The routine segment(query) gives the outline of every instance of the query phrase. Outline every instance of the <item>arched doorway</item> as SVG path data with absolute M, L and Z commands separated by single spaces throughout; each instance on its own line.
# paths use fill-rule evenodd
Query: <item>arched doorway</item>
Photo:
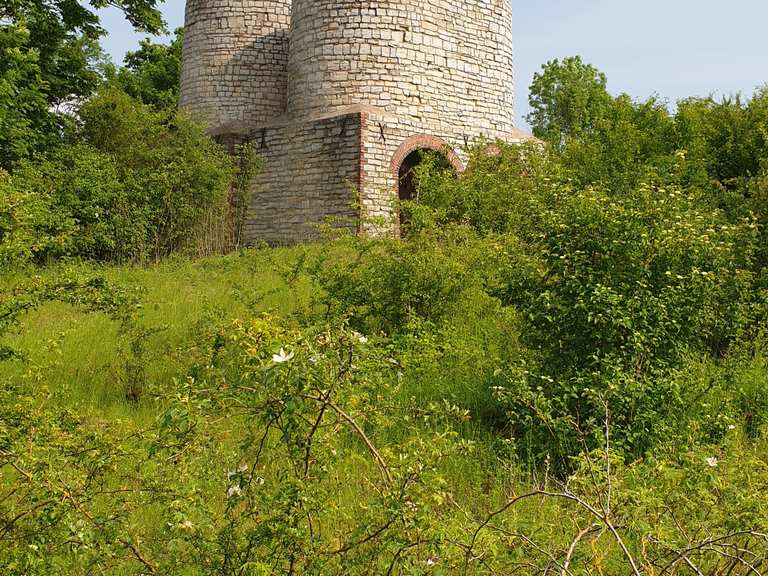
M 398 149 L 393 157 L 391 165 L 392 173 L 396 180 L 398 191 L 398 200 L 401 202 L 418 200 L 417 193 L 417 169 L 425 160 L 431 163 L 435 168 L 449 170 L 457 176 L 463 172 L 464 168 L 457 154 L 442 140 L 434 136 L 418 135 L 407 139 Z M 399 216 L 400 230 L 402 234 L 405 215 L 401 212 Z
M 442 151 L 438 151 L 433 149 L 420 148 L 411 152 L 405 157 L 400 166 L 398 172 L 398 196 L 400 201 L 407 201 L 418 200 L 417 181 L 417 169 L 425 162 L 429 162 L 435 170 L 447 170 L 457 175 L 456 168 Z

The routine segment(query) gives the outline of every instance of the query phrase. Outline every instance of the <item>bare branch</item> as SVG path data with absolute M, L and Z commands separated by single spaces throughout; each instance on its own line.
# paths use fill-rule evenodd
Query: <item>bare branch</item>
M 136 558 L 140 562 L 149 570 L 151 574 L 156 574 L 156 567 L 143 556 L 141 552 L 136 545 L 132 541 L 125 539 L 121 539 L 121 543 L 125 546 L 130 549 L 133 554 Z
M 306 398 L 325 404 L 333 410 L 350 425 L 369 450 L 376 462 L 388 487 L 392 485 L 392 478 L 388 467 L 385 461 L 379 452 L 365 433 L 355 420 L 341 408 L 331 401 L 323 398 L 319 398 L 312 396 L 307 396 Z
M 565 576 L 570 573 L 569 569 L 573 555 L 578 545 L 584 537 L 600 528 L 600 525 L 593 524 L 582 529 L 576 536 L 569 547 L 565 560 L 563 564 L 563 568 L 561 572 L 561 576 Z

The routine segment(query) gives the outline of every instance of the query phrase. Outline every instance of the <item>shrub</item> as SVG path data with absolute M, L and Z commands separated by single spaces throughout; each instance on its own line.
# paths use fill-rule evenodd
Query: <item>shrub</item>
M 11 253 L 39 261 L 49 257 L 76 256 L 106 261 L 120 261 L 158 258 L 189 247 L 210 231 L 204 228 L 206 217 L 213 212 L 224 213 L 223 219 L 229 219 L 228 194 L 236 172 L 233 160 L 183 113 L 157 111 L 115 91 L 106 91 L 91 100 L 81 108 L 83 142 L 60 146 L 47 156 L 21 162 L 10 177 L 3 175 L 0 185 L 8 190 L 9 201 L 0 210 L 0 249 L 8 262 Z M 214 232 L 228 237 L 211 244 L 231 246 L 230 229 L 219 227 Z
M 481 234 L 503 233 L 512 228 L 518 230 L 535 225 L 533 220 L 541 210 L 537 206 L 548 201 L 555 191 L 568 184 L 560 166 L 546 150 L 536 145 L 508 145 L 498 141 L 491 152 L 485 143 L 472 148 L 467 169 L 461 179 L 456 179 L 450 172 L 440 169 L 431 156 L 416 168 L 419 203 L 406 203 L 405 210 L 409 212 L 409 221 L 413 230 L 428 227 L 443 226 L 449 223 L 469 225 Z
M 346 317 L 359 330 L 370 333 L 384 332 L 390 334 L 408 331 L 410 322 L 439 324 L 452 321 L 455 310 L 475 294 L 485 294 L 486 288 L 496 286 L 497 269 L 504 247 L 492 238 L 481 238 L 467 227 L 451 226 L 440 230 L 430 229 L 415 234 L 407 241 L 349 239 L 347 246 L 353 251 L 342 260 L 335 256 L 316 263 L 310 271 L 319 290 L 320 303 L 332 317 Z
M 41 260 L 47 256 L 66 253 L 76 230 L 76 224 L 69 213 L 55 210 L 52 205 L 52 198 L 39 189 L 18 189 L 15 180 L 0 169 L 0 196 L 4 200 L 0 204 L 0 269 L 15 267 Z
M 13 183 L 24 194 L 45 199 L 50 216 L 60 215 L 73 223 L 73 230 L 67 245 L 58 251 L 49 250 L 49 256 L 74 255 L 102 260 L 123 261 L 144 256 L 150 223 L 147 207 L 134 197 L 119 175 L 117 163 L 112 157 L 85 145 L 60 146 L 49 158 L 21 164 L 14 174 Z
M 505 301 L 518 306 L 527 322 L 523 338 L 544 356 L 540 365 L 523 369 L 513 377 L 523 382 L 512 389 L 528 388 L 521 401 L 508 393 L 502 395 L 512 406 L 510 413 L 531 412 L 533 406 L 560 421 L 559 441 L 564 443 L 575 421 L 581 430 L 597 430 L 607 409 L 618 429 L 617 442 L 631 454 L 642 453 L 655 442 L 652 430 L 674 411 L 676 396 L 664 371 L 679 364 L 684 353 L 690 350 L 721 357 L 731 345 L 755 329 L 752 261 L 756 240 L 756 227 L 752 221 L 731 225 L 721 214 L 699 208 L 681 189 L 644 185 L 631 195 L 612 197 L 595 189 L 560 198 L 557 208 L 546 212 L 535 248 L 543 262 L 544 273 L 523 286 L 510 281 Z M 580 449 L 573 443 L 567 451 Z
M 642 454 L 662 439 L 665 420 L 685 402 L 675 380 L 668 375 L 691 352 L 720 358 L 735 343 L 753 338 L 765 316 L 765 303 L 758 290 L 759 227 L 748 211 L 740 220 L 710 207 L 699 191 L 683 189 L 677 183 L 687 167 L 683 153 L 669 159 L 665 172 L 650 171 L 637 187 L 620 193 L 604 188 L 578 189 L 562 169 L 559 160 L 535 149 L 502 149 L 497 156 L 475 149 L 465 179 L 447 182 L 426 163 L 420 175 L 421 199 L 426 205 L 413 208 L 412 225 L 426 230 L 453 222 L 466 222 L 479 232 L 478 246 L 498 232 L 503 235 L 497 243 L 515 250 L 494 250 L 493 282 L 481 284 L 486 293 L 517 310 L 522 321 L 521 338 L 530 351 L 509 359 L 496 395 L 507 411 L 511 431 L 526 454 L 537 461 L 549 455 L 567 468 L 567 456 L 581 452 L 586 430 L 592 430 L 592 442 L 600 441 L 600 423 L 608 411 L 616 428 L 616 444 L 631 454 Z
M 114 158 L 119 176 L 133 202 L 146 210 L 147 228 L 147 255 L 157 258 L 183 248 L 208 210 L 215 206 L 227 211 L 227 194 L 234 175 L 234 163 L 222 148 L 205 135 L 202 127 L 196 124 L 183 112 L 156 111 L 117 91 L 107 90 L 93 98 L 80 109 L 85 140 L 101 152 Z

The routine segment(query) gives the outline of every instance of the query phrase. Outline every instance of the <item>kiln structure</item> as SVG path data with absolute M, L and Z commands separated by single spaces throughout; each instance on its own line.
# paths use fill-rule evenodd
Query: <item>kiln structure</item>
M 209 125 L 211 133 L 228 146 L 251 141 L 263 160 L 263 168 L 252 184 L 244 231 L 247 241 L 287 244 L 313 239 L 318 233 L 318 225 L 329 220 L 351 227 L 360 222 L 376 230 L 397 230 L 397 200 L 411 195 L 410 171 L 425 148 L 442 152 L 460 174 L 464 168 L 466 146 L 481 139 L 516 142 L 526 137 L 514 127 L 514 98 L 511 0 L 187 0 L 180 104 Z

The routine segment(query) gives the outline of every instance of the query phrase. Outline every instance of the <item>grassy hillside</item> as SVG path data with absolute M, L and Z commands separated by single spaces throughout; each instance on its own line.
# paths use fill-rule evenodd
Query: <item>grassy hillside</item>
M 627 459 L 612 445 L 613 417 L 608 409 L 597 430 L 574 429 L 587 447 L 594 432 L 605 441 L 562 462 L 539 461 L 520 442 L 535 442 L 516 433 L 505 397 L 520 359 L 531 355 L 521 342 L 519 313 L 479 289 L 475 274 L 454 257 L 450 242 L 431 254 L 418 247 L 420 261 L 402 281 L 418 284 L 443 270 L 440 315 L 424 301 L 403 303 L 412 312 L 398 324 L 390 309 L 345 295 L 341 311 L 327 288 L 341 297 L 341 275 L 360 274 L 345 288 L 356 291 L 367 281 L 394 282 L 365 270 L 395 253 L 399 271 L 414 253 L 409 244 L 341 241 L 306 247 L 256 250 L 196 261 L 177 259 L 148 267 L 107 267 L 67 263 L 5 279 L 5 286 L 68 286 L 23 315 L 2 342 L 21 356 L 0 366 L 3 394 L 1 450 L 10 464 L 2 468 L 2 560 L 9 574 L 480 574 L 537 573 L 592 574 L 689 572 L 692 564 L 705 573 L 755 574 L 766 553 L 768 462 L 763 433 L 727 407 L 721 389 L 765 382 L 768 366 L 757 347 L 721 363 L 694 357 L 674 376 L 687 391 L 701 390 L 690 415 L 676 414 L 681 429 L 642 459 Z M 464 237 L 461 250 L 469 250 L 475 241 Z M 74 298 L 83 286 L 99 286 Z

